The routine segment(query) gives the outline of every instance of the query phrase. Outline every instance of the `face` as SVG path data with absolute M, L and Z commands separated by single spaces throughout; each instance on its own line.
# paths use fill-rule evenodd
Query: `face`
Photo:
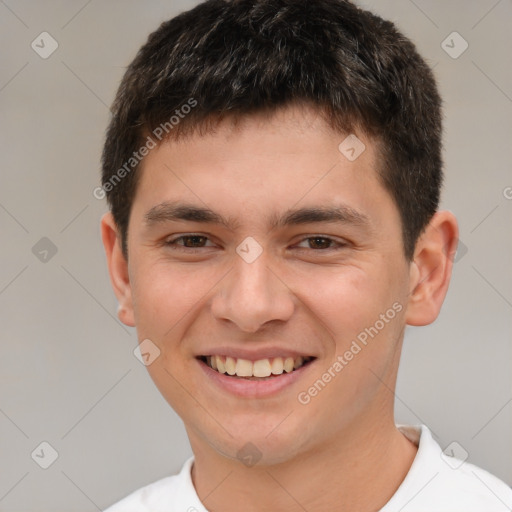
M 373 141 L 358 134 L 366 149 L 353 161 L 350 149 L 344 153 L 338 148 L 347 136 L 331 130 L 321 118 L 308 109 L 287 108 L 268 118 L 253 115 L 236 126 L 225 120 L 213 134 L 163 143 L 146 157 L 132 210 L 128 231 L 127 289 L 124 296 L 124 322 L 136 326 L 139 340 L 151 340 L 160 353 L 147 369 L 163 396 L 182 418 L 193 444 L 234 458 L 248 441 L 258 448 L 264 462 L 276 463 L 328 444 L 338 435 L 391 420 L 394 385 L 410 290 L 410 264 L 405 260 L 398 208 L 377 177 L 379 160 Z

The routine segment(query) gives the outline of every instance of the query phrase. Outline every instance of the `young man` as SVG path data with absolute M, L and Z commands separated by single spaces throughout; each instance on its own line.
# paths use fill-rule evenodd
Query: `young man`
M 438 315 L 449 284 L 459 229 L 451 212 L 437 211 L 442 177 L 440 100 L 432 73 L 413 46 L 392 24 L 343 0 L 210 0 L 161 25 L 149 38 L 128 69 L 117 94 L 103 154 L 103 185 L 111 210 L 100 223 L 112 284 L 119 303 L 119 319 L 137 329 L 144 360 L 157 387 L 184 422 L 194 455 L 180 472 L 134 492 L 107 511 L 274 511 L 498 512 L 512 509 L 512 492 L 503 481 L 468 463 L 447 460 L 426 426 L 395 426 L 393 410 L 395 385 L 405 325 L 429 325 Z

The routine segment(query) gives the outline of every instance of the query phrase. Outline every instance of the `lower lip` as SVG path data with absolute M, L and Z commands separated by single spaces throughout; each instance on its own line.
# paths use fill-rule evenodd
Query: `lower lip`
M 314 362 L 314 360 L 303 366 L 289 373 L 284 372 L 280 375 L 264 380 L 251 380 L 235 377 L 220 373 L 210 367 L 204 362 L 198 359 L 198 363 L 206 376 L 223 389 L 236 396 L 248 398 L 260 398 L 269 397 L 278 393 L 285 388 L 290 386 L 305 374 Z

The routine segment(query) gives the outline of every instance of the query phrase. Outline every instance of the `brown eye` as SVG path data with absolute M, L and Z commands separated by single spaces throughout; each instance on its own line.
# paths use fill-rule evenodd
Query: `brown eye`
M 204 246 L 203 244 L 207 239 L 206 237 L 202 236 L 184 236 L 182 238 L 184 242 L 183 246 L 188 247 L 200 247 Z
M 327 250 L 339 248 L 343 248 L 346 244 L 342 242 L 339 242 L 329 237 L 321 236 L 312 236 L 303 239 L 298 245 L 299 248 L 304 249 L 323 250 Z M 307 244 L 307 246 L 301 245 L 302 244 Z
M 165 243 L 166 246 L 182 249 L 197 249 L 205 247 L 208 247 L 207 243 L 209 240 L 207 236 L 196 234 L 192 234 L 188 235 L 182 235 L 173 239 L 167 240 Z M 211 241 L 209 246 L 212 246 Z
M 308 239 L 309 241 L 310 248 L 317 249 L 325 249 L 329 248 L 333 241 L 330 239 L 323 237 L 312 237 Z

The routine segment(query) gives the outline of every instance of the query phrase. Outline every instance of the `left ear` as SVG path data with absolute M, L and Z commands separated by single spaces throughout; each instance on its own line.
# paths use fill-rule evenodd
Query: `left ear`
M 410 271 L 410 292 L 406 315 L 406 324 L 419 326 L 431 324 L 438 316 L 447 292 L 451 276 L 453 264 L 458 244 L 458 225 L 455 217 L 450 211 L 438 211 L 434 215 L 424 231 L 417 241 L 413 260 Z

